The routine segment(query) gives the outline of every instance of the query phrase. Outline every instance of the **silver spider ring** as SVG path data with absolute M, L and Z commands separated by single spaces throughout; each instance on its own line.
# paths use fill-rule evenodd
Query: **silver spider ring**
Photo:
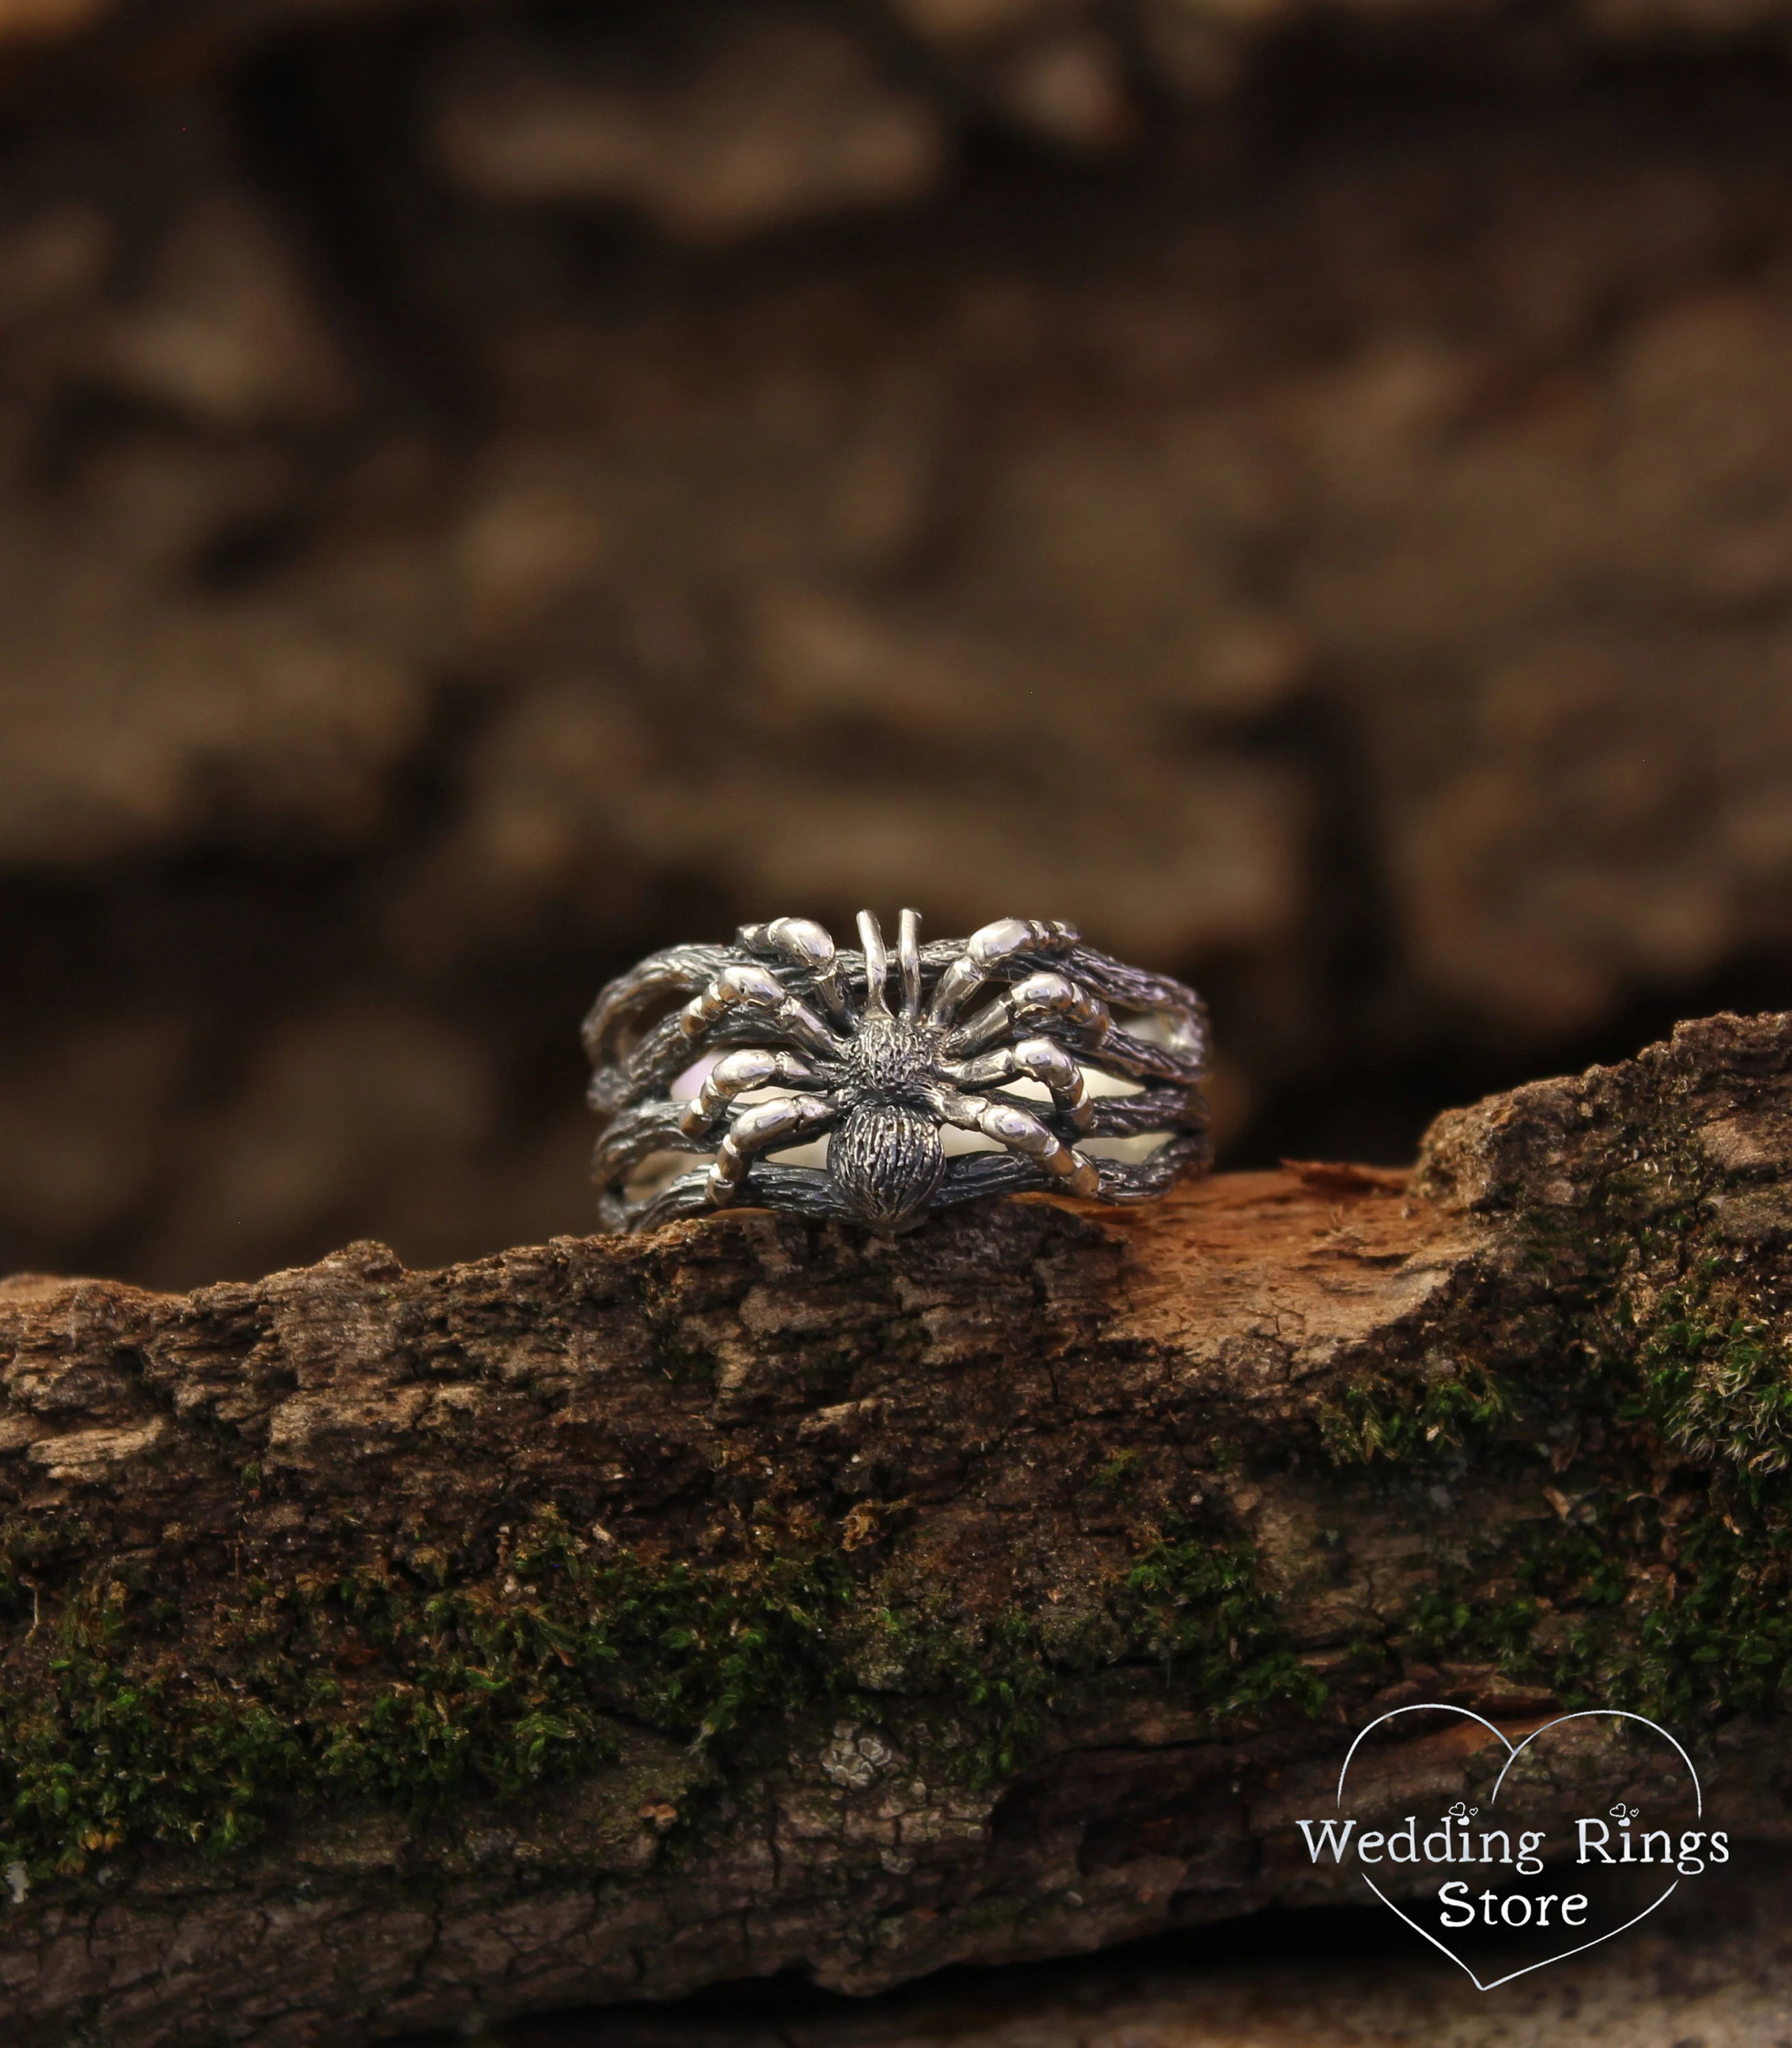
M 840 950 L 818 923 L 790 917 L 740 928 L 735 944 L 679 945 L 651 956 L 604 988 L 584 1022 L 582 1038 L 595 1071 L 587 1096 L 602 1125 L 593 1162 L 601 1219 L 611 1228 L 637 1229 L 737 1204 L 781 1208 L 900 1232 L 933 1210 L 999 1193 L 1048 1190 L 1117 1204 L 1149 1200 L 1209 1164 L 1205 1007 L 1190 988 L 1088 948 L 1068 924 L 1002 918 L 964 939 L 921 944 L 917 913 L 905 910 L 900 920 L 894 1004 L 886 945 L 874 916 L 859 913 L 859 951 Z

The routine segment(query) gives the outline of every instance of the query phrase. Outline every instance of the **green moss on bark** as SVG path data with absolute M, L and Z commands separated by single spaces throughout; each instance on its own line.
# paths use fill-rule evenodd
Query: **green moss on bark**
M 1100 1626 L 1072 1645 L 1019 1604 L 983 1616 L 956 1610 L 944 1598 L 891 1600 L 906 1565 L 838 1546 L 816 1519 L 768 1508 L 719 1555 L 697 1561 L 648 1557 L 578 1534 L 545 1507 L 489 1570 L 472 1574 L 438 1550 L 281 1578 L 251 1574 L 200 1624 L 93 1545 L 41 1527 L 14 1527 L 2 1548 L 12 1649 L 0 1699 L 0 1860 L 22 1861 L 33 1878 L 80 1876 L 93 1860 L 153 1843 L 229 1852 L 284 1815 L 369 1801 L 425 1824 L 465 1796 L 504 1797 L 600 1768 L 615 1755 L 617 1726 L 644 1727 L 712 1754 L 726 1772 L 775 1758 L 794 1718 L 828 1709 L 874 1720 L 902 1700 L 929 1701 L 948 1770 L 983 1784 L 1004 1779 L 1041 1747 L 1068 1681 L 1100 1665 L 1162 1662 L 1216 1721 L 1282 1703 L 1311 1709 L 1324 1689 L 1282 1643 L 1249 1547 L 1147 1530 L 1134 1563 L 1093 1590 Z M 25 1582 L 53 1564 L 56 1588 L 47 1601 Z
M 1731 1189 L 1682 1123 L 1669 1118 L 1598 1178 L 1577 1207 L 1522 1209 L 1515 1220 L 1515 1263 L 1533 1282 L 1534 1310 L 1494 1341 L 1466 1315 L 1445 1344 L 1468 1361 L 1452 1378 L 1362 1383 L 1347 1390 L 1321 1422 L 1325 1447 L 1338 1463 L 1379 1457 L 1421 1463 L 1446 1451 L 1488 1472 L 1530 1469 L 1560 1519 L 1553 1529 L 1526 1523 L 1489 1538 L 1461 1573 L 1421 1598 L 1396 1632 L 1426 1658 L 1493 1658 L 1513 1678 L 1547 1685 L 1567 1705 L 1618 1705 L 1686 1726 L 1785 1703 L 1792 1670 L 1792 1509 L 1776 1479 L 1792 1460 L 1792 1347 L 1780 1261 L 1771 1245 L 1778 1198 Z

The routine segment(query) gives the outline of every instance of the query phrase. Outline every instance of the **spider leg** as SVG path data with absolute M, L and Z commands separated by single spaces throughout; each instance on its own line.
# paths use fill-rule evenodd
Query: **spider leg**
M 777 1145 L 799 1142 L 824 1131 L 838 1120 L 839 1107 L 831 1096 L 800 1096 L 752 1105 L 737 1113 L 723 1139 L 708 1177 L 707 1192 L 712 1204 L 724 1207 L 735 1200 L 754 1156 Z
M 840 980 L 836 947 L 829 933 L 819 924 L 805 918 L 779 917 L 767 924 L 743 925 L 737 933 L 739 944 L 749 952 L 774 954 L 815 975 L 815 990 L 833 1021 L 839 1025 L 850 1022 L 850 1013 Z
M 945 1044 L 949 1055 L 961 1056 L 976 1052 L 1020 1022 L 1041 1022 L 1050 1018 L 1063 1021 L 1098 1043 L 1107 1035 L 1112 1022 L 1106 1005 L 1066 976 L 1046 970 L 1029 976 L 1003 996 L 994 1000 L 950 1034 Z
M 944 1089 L 939 1094 L 940 1112 L 945 1121 L 959 1128 L 975 1131 L 1038 1165 L 1047 1173 L 1061 1180 L 1071 1193 L 1092 1198 L 1100 1193 L 1099 1172 L 1093 1162 L 1062 1142 L 1041 1120 L 1013 1104 Z
M 1096 1112 L 1080 1064 L 1061 1045 L 1049 1038 L 1035 1038 L 963 1061 L 942 1063 L 942 1071 L 960 1085 L 990 1086 L 1020 1076 L 1048 1087 L 1058 1111 L 1081 1133 L 1088 1131 Z
M 929 1022 L 943 1026 L 953 1024 L 964 1002 L 979 985 L 1017 955 L 1030 952 L 1061 954 L 1076 944 L 1078 935 L 1074 927 L 1063 923 L 1006 918 L 983 925 L 966 941 L 961 956 L 948 967 L 937 985 L 929 1010 Z
M 820 1092 L 828 1084 L 801 1060 L 789 1053 L 751 1046 L 727 1054 L 718 1061 L 704 1080 L 700 1093 L 685 1111 L 679 1126 L 686 1137 L 704 1137 L 737 1095 L 770 1085 Z
M 651 956 L 605 986 L 584 1022 L 581 1036 L 593 1067 L 604 1067 L 627 1060 L 653 1028 L 642 1021 L 664 1013 L 670 1003 L 686 999 L 700 990 L 728 962 L 729 949 L 716 944 L 675 947 Z
M 731 1009 L 744 1008 L 764 1014 L 780 1033 L 825 1059 L 840 1056 L 846 1048 L 828 1025 L 800 999 L 789 993 L 771 972 L 751 963 L 739 963 L 725 968 L 680 1013 L 680 1027 L 685 1038 L 695 1040 Z

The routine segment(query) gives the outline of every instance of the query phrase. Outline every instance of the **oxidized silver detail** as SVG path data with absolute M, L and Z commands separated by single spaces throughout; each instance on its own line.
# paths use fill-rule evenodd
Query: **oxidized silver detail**
M 1208 1041 L 1204 1005 L 1181 983 L 1128 966 L 1085 944 L 1069 925 L 1006 918 L 986 925 L 967 939 L 920 944 L 917 913 L 903 910 L 894 965 L 875 917 L 859 913 L 859 951 L 840 951 L 821 925 L 795 917 L 741 927 L 734 945 L 684 945 L 656 954 L 605 987 L 584 1022 L 582 1038 L 595 1070 L 587 1096 L 602 1126 L 593 1162 L 601 1218 L 610 1228 L 637 1229 L 740 1202 L 902 1230 L 931 1211 L 995 1193 L 1049 1189 L 1118 1204 L 1150 1199 L 1211 1162 L 1203 1088 Z M 794 1164 L 777 1155 L 826 1137 L 825 1164 Z M 987 1149 L 950 1152 L 946 1133 L 961 1132 Z M 693 1170 L 678 1170 L 686 1154 L 710 1155 Z

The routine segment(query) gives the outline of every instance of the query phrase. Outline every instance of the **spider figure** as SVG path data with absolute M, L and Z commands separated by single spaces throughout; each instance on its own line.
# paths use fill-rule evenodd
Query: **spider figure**
M 859 915 L 860 952 L 840 951 L 819 924 L 794 917 L 740 928 L 735 947 L 684 945 L 654 956 L 604 989 L 586 1022 L 583 1038 L 595 1070 L 588 1098 L 603 1123 L 593 1166 L 604 1221 L 634 1228 L 740 1201 L 855 1220 L 883 1232 L 905 1229 L 931 1209 L 997 1193 L 1049 1189 L 1110 1202 L 1146 1200 L 1209 1159 L 1204 1102 L 1205 1013 L 1193 991 L 1084 946 L 1070 925 L 1007 918 L 987 925 L 968 939 L 921 946 L 916 912 L 902 913 L 892 995 L 890 960 L 876 918 Z M 777 1154 L 828 1138 L 825 1166 L 789 1164 Z M 983 1141 L 983 1149 L 947 1155 L 947 1130 Z M 691 1151 L 712 1155 L 700 1170 L 666 1173 Z M 1141 1158 L 1138 1139 L 1162 1139 Z

